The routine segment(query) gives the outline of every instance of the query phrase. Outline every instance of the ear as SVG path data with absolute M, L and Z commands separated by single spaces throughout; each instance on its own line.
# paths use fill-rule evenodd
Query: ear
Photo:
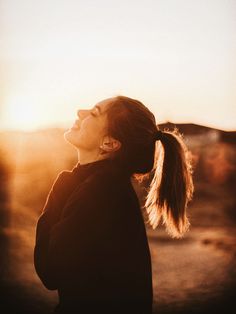
M 105 136 L 102 141 L 102 145 L 101 143 L 100 147 L 103 151 L 107 153 L 111 153 L 116 151 L 120 149 L 121 145 L 120 141 L 110 136 Z

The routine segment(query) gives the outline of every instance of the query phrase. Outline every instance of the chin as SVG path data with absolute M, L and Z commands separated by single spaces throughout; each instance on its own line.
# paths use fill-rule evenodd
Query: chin
M 64 134 L 64 139 L 69 143 L 76 147 L 78 147 L 78 131 L 80 130 L 71 128 L 67 130 Z

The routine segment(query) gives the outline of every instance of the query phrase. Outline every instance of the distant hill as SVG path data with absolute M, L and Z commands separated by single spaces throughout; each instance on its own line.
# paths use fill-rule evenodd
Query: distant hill
M 157 125 L 159 126 L 161 130 L 167 129 L 172 130 L 176 127 L 180 132 L 181 133 L 188 136 L 194 136 L 210 134 L 216 134 L 219 141 L 224 142 L 235 144 L 236 144 L 236 131 L 226 131 L 201 125 L 194 124 L 188 123 L 185 124 L 181 123 L 177 124 L 170 122 L 166 122 L 168 123 L 164 123 Z

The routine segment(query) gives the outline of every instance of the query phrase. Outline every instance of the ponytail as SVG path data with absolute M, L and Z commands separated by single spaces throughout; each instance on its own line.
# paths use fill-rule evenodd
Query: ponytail
M 192 198 L 193 191 L 192 172 L 189 153 L 180 134 L 177 130 L 160 132 L 157 128 L 155 117 L 151 111 L 143 104 L 139 101 L 125 96 L 118 96 L 113 98 L 107 112 L 108 128 L 108 134 L 122 143 L 121 148 L 114 154 L 114 158 L 120 163 L 125 171 L 140 181 L 145 178 L 150 173 L 154 166 L 154 174 L 147 197 L 145 201 L 144 220 L 148 218 L 148 222 L 154 230 L 161 221 L 165 225 L 168 232 L 172 237 L 180 238 L 189 229 L 189 222 L 186 213 L 187 202 Z
M 182 237 L 189 227 L 189 221 L 186 215 L 186 208 L 189 201 L 191 200 L 194 189 L 192 179 L 192 171 L 189 153 L 181 135 L 180 134 L 176 128 L 173 132 L 169 131 L 158 132 L 158 138 L 162 145 L 158 147 L 159 140 L 156 144 L 154 177 L 151 182 L 149 191 L 146 199 L 145 206 L 148 217 L 148 221 L 154 230 L 160 222 L 165 225 L 167 232 L 173 237 L 178 238 Z

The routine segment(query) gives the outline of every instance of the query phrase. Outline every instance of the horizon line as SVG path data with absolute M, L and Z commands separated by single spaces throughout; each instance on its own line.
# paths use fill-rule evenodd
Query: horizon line
M 0 126 L 0 131 L 1 133 L 6 132 L 12 132 L 27 133 L 31 133 L 43 131 L 53 129 L 61 129 L 65 130 L 70 128 L 71 127 L 62 126 L 66 124 L 67 123 L 62 123 L 60 124 L 56 124 L 44 125 L 46 126 L 32 128 L 26 129 L 25 130 L 20 128 L 7 127 L 1 128 Z M 236 132 L 236 126 L 233 130 L 233 128 L 228 129 L 224 128 L 220 128 L 213 126 L 205 124 L 200 124 L 192 122 L 177 122 L 177 123 L 170 121 L 166 121 L 164 122 L 158 123 L 157 126 L 160 125 L 166 124 L 181 125 L 194 125 L 199 127 L 203 127 L 215 130 L 226 132 Z

